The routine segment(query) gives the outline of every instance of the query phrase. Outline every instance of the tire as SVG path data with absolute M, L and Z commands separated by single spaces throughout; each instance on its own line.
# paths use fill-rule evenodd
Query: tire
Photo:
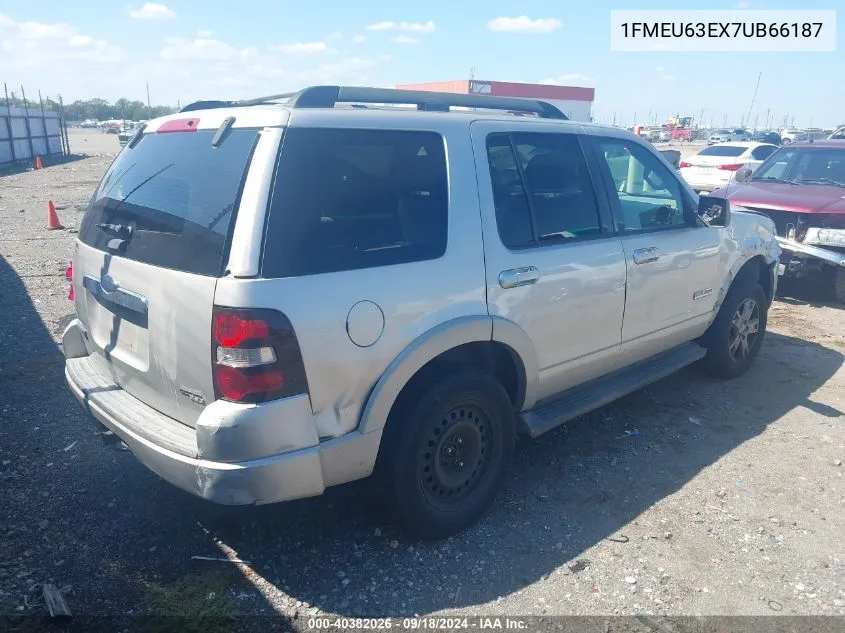
M 845 304 L 845 270 L 839 268 L 835 273 L 833 281 L 834 283 L 834 298 L 836 302 Z
M 707 351 L 704 361 L 705 368 L 714 376 L 725 378 L 735 378 L 745 373 L 750 368 L 762 345 L 767 325 L 768 298 L 760 285 L 751 276 L 743 279 L 737 279 L 729 290 L 716 318 L 706 333 L 703 341 Z
M 473 524 L 490 509 L 503 484 L 514 449 L 516 430 L 513 406 L 502 385 L 486 373 L 471 370 L 446 377 L 396 409 L 388 423 L 382 448 L 380 476 L 394 515 L 411 535 L 426 540 L 444 538 L 455 534 Z

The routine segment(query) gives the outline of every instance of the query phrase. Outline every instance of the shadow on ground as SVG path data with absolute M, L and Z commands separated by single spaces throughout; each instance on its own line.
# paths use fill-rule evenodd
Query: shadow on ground
M 38 611 L 37 587 L 44 581 L 67 587 L 68 602 L 77 613 L 129 616 L 159 604 L 180 604 L 178 600 L 163 600 L 159 588 L 212 578 L 232 588 L 232 609 L 239 612 L 296 611 L 296 600 L 328 612 L 355 615 L 420 614 L 487 603 L 517 591 L 582 558 L 589 548 L 609 538 L 620 548 L 646 542 L 655 548 L 670 546 L 662 534 L 673 525 L 645 525 L 634 521 L 647 509 L 681 489 L 700 472 L 798 407 L 806 407 L 824 416 L 842 415 L 836 408 L 813 401 L 812 394 L 843 365 L 842 354 L 814 343 L 770 333 L 755 367 L 742 378 L 728 383 L 709 378 L 690 368 L 536 440 L 520 442 L 506 489 L 491 513 L 473 529 L 441 543 L 410 542 L 384 520 L 374 488 L 364 481 L 329 491 L 324 497 L 274 506 L 235 508 L 212 506 L 171 487 L 143 468 L 130 453 L 104 448 L 92 424 L 64 386 L 62 360 L 16 273 L 0 258 L 0 343 L 0 405 L 4 418 L 0 438 L 5 506 L 17 508 L 1 528 L 0 573 L 0 612 L 23 603 L 21 595 Z M 192 560 L 192 556 L 222 557 L 225 550 L 249 562 L 257 575 L 249 578 L 229 562 Z M 274 598 L 273 586 L 291 597 Z M 675 516 L 678 530 L 689 517 Z
M 0 177 L 15 174 L 23 173 L 34 169 L 34 161 L 28 159 L 7 164 L 0 164 Z M 65 156 L 46 156 L 42 157 L 42 165 L 45 170 L 51 167 L 75 162 L 88 156 L 84 154 L 72 154 Z

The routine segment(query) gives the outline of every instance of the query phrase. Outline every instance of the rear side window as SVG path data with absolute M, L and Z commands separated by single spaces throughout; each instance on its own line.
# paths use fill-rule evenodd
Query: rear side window
M 291 128 L 286 131 L 273 188 L 263 259 L 263 276 L 268 277 L 287 277 L 385 266 L 440 258 L 446 251 L 448 214 L 448 185 L 444 142 L 439 134 L 431 132 L 306 128 Z
M 596 198 L 585 158 L 575 134 L 522 133 L 518 134 L 490 134 L 487 139 L 487 149 L 499 235 L 505 247 L 516 248 L 601 235 L 602 231 Z
M 752 158 L 756 160 L 764 160 L 767 158 L 778 148 L 774 146 L 769 145 L 765 145 L 756 147 L 752 152 Z
M 748 148 L 740 146 L 717 145 L 702 149 L 698 154 L 700 156 L 736 157 L 741 155 L 746 152 Z
M 246 172 L 258 134 L 256 130 L 234 129 L 217 148 L 211 145 L 215 130 L 179 133 L 145 134 L 135 147 L 126 147 L 114 161 L 96 190 L 80 227 L 80 238 L 83 243 L 115 255 L 156 266 L 215 277 L 221 274 L 229 235 Z

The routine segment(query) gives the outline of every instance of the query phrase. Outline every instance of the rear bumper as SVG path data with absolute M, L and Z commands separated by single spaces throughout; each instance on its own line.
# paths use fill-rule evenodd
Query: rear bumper
M 363 435 L 357 432 L 319 443 L 313 423 L 308 396 L 301 396 L 259 405 L 240 405 L 219 401 L 209 405 L 198 420 L 196 430 L 153 410 L 116 385 L 100 367 L 96 359 L 86 354 L 78 320 L 74 320 L 65 331 L 63 341 L 66 358 L 65 376 L 70 390 L 91 415 L 119 437 L 145 466 L 167 481 L 188 492 L 213 502 L 228 505 L 264 504 L 320 495 L 326 487 L 366 477 L 373 469 L 381 436 L 381 431 Z

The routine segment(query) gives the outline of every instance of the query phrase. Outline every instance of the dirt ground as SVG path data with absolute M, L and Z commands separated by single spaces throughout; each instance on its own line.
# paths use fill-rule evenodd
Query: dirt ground
M 841 538 L 845 517 L 845 368 L 845 314 L 842 307 L 780 297 L 772 307 L 764 349 L 750 373 L 725 383 L 688 369 L 534 441 L 521 441 L 506 488 L 492 512 L 478 525 L 458 537 L 434 545 L 409 541 L 382 517 L 370 488 L 363 482 L 329 491 L 324 497 L 268 507 L 224 509 L 191 497 L 150 474 L 131 454 L 108 447 L 65 386 L 58 337 L 72 315 L 64 273 L 87 200 L 118 147 L 115 136 L 73 132 L 70 147 L 88 158 L 0 177 L 0 571 L 0 613 L 45 614 L 41 585 L 51 582 L 62 589 L 73 613 L 129 617 L 144 612 L 277 613 L 290 617 L 326 613 L 351 615 L 460 614 L 655 614 L 690 615 L 845 614 L 845 553 Z M 44 230 L 47 200 L 55 201 L 64 231 Z M 242 558 L 249 566 L 200 558 Z

